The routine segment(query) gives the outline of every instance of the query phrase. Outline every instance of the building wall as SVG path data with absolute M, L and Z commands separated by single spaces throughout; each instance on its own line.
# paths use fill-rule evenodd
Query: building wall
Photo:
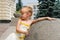
M 15 0 L 11 0 L 10 3 L 10 8 L 11 18 L 15 16 L 12 15 L 15 13 L 16 9 L 16 5 Z
M 0 0 L 0 20 L 11 20 L 12 14 L 15 13 L 16 6 L 15 5 L 15 0 Z

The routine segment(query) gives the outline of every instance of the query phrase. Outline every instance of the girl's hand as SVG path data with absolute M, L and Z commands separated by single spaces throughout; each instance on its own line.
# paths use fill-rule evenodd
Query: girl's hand
M 25 35 L 28 36 L 29 34 L 28 30 L 26 33 L 25 31 Z
M 55 18 L 47 17 L 47 19 L 51 21 L 51 20 L 55 20 Z

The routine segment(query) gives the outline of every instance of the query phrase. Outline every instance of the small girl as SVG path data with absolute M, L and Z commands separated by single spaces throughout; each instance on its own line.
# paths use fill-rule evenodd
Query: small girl
M 31 20 L 30 17 L 31 17 L 33 12 L 31 7 L 27 6 L 25 6 L 20 10 L 21 16 L 19 19 L 16 27 L 17 37 L 19 40 L 24 40 L 25 36 L 27 36 L 29 34 L 29 30 L 31 26 L 31 24 L 33 24 L 39 21 L 48 20 L 53 20 L 54 18 L 47 17 L 37 18 L 39 19 Z

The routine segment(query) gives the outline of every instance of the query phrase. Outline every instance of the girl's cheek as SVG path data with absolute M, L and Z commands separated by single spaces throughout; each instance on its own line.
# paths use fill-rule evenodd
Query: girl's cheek
M 29 14 L 28 16 L 30 17 L 32 15 Z

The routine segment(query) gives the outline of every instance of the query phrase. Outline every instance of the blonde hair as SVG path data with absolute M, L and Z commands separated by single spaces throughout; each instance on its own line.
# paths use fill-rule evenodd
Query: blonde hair
M 32 8 L 33 7 L 28 6 L 24 6 L 20 9 L 20 13 L 22 13 L 22 9 L 25 8 L 29 9 L 28 12 L 30 12 L 32 14 L 33 13 Z

